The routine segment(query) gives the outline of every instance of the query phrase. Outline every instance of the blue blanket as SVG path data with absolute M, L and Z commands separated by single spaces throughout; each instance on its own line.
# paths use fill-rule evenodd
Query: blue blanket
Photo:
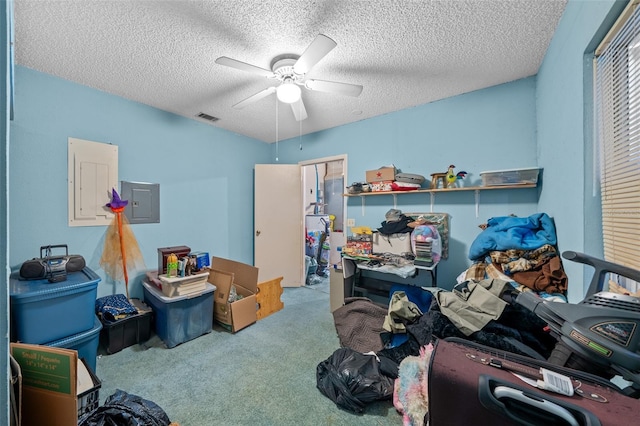
M 533 250 L 547 244 L 555 246 L 557 242 L 555 227 L 551 218 L 545 213 L 537 213 L 525 218 L 508 216 L 491 218 L 487 223 L 487 228 L 481 232 L 471 245 L 469 252 L 469 260 L 482 260 L 490 251 L 502 251 L 510 249 Z

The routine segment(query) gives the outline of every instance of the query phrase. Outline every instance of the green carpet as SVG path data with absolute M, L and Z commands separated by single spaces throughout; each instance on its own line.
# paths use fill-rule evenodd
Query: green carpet
M 285 288 L 281 299 L 284 305 L 283 309 L 234 334 L 229 333 L 216 325 L 212 332 L 168 350 L 155 334 L 147 343 L 132 346 L 112 355 L 105 355 L 101 347 L 97 365 L 97 375 L 101 379 L 100 404 L 117 389 L 151 400 L 163 408 L 171 420 L 183 426 L 240 425 L 402 425 L 402 418 L 393 407 L 390 400 L 368 404 L 364 414 L 357 415 L 340 409 L 316 388 L 316 366 L 340 347 L 329 306 L 328 287 L 320 285 L 297 288 Z

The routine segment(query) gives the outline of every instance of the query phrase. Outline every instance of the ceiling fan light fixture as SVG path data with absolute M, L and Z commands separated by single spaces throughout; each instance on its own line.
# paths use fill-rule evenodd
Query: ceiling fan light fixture
M 277 87 L 276 93 L 279 100 L 284 103 L 289 103 L 289 104 L 297 102 L 301 96 L 301 90 L 299 86 L 292 82 L 285 81 L 281 85 Z

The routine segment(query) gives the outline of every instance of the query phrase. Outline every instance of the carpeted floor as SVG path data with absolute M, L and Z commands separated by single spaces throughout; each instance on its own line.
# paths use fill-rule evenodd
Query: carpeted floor
M 363 415 L 357 415 L 340 409 L 316 388 L 316 366 L 340 347 L 329 305 L 329 285 L 327 280 L 299 288 L 285 288 L 282 295 L 283 309 L 234 334 L 228 332 L 216 325 L 212 332 L 168 350 L 156 335 L 146 343 L 132 346 L 112 355 L 100 355 L 97 364 L 97 374 L 101 381 L 100 404 L 117 389 L 151 400 L 165 410 L 171 420 L 182 426 L 239 425 L 402 425 L 402 418 L 394 409 L 391 400 L 368 404 Z

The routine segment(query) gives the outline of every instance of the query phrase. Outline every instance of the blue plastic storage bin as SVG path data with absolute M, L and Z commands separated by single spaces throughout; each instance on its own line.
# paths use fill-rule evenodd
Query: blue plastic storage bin
M 17 273 L 10 277 L 10 301 L 12 341 L 36 344 L 42 344 L 90 330 L 94 327 L 97 286 L 100 280 L 97 274 L 86 266 L 82 271 L 68 273 L 66 282 L 50 283 L 47 279 L 37 280 L 20 280 Z
M 83 358 L 88 366 L 92 369 L 93 372 L 96 372 L 96 363 L 100 332 L 102 328 L 102 324 L 98 317 L 94 315 L 94 319 L 93 326 L 90 330 L 63 338 L 52 342 L 45 343 L 46 346 L 61 348 L 72 349 L 78 351 L 78 358 Z
M 155 332 L 163 341 L 169 349 L 182 343 L 208 333 L 212 330 L 214 297 L 215 286 L 209 283 L 206 284 L 206 288 L 200 295 L 171 297 L 164 296 L 161 291 L 147 282 L 143 282 L 145 303 L 153 309 L 155 320 Z

